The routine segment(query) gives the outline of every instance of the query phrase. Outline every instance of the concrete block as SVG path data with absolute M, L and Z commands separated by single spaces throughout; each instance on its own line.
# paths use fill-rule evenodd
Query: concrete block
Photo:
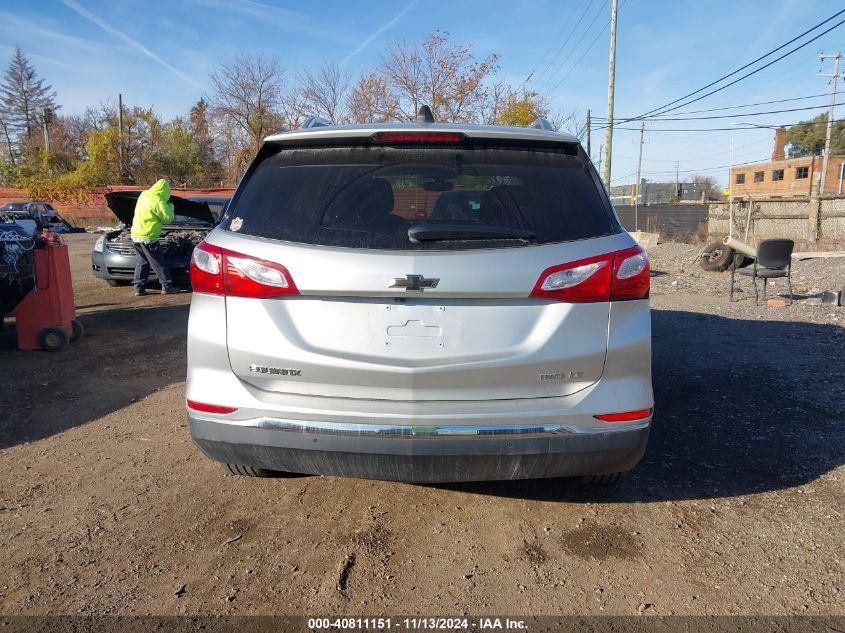
M 841 305 L 841 292 L 837 291 L 824 291 L 821 298 L 823 304 L 838 306 Z
M 787 303 L 784 299 L 768 299 L 767 302 L 768 307 L 779 308 L 786 307 Z
M 634 231 L 630 233 L 641 247 L 648 252 L 652 250 L 658 244 L 659 234 L 641 231 Z

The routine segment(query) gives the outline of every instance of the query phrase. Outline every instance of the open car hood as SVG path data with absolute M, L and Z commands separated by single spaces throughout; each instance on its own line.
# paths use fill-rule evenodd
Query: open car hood
M 105 194 L 106 201 L 109 208 L 120 221 L 127 226 L 131 226 L 133 220 L 135 206 L 141 191 L 118 191 Z M 215 225 L 216 221 L 207 203 L 194 201 L 176 196 L 171 196 L 169 200 L 174 206 L 174 215 L 180 215 L 206 222 L 211 226 Z

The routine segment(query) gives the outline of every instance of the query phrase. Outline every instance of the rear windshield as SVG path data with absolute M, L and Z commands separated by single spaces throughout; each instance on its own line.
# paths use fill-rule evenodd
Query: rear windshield
M 620 232 L 611 210 L 599 189 L 591 167 L 580 157 L 561 149 L 370 147 L 331 147 L 285 148 L 264 159 L 251 173 L 222 226 L 244 234 L 306 244 L 373 249 L 414 250 L 485 248 L 553 243 L 591 238 Z

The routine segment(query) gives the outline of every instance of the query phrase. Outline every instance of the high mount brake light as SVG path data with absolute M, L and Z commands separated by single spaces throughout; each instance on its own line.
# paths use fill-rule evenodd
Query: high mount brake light
M 632 411 L 594 415 L 593 417 L 599 420 L 607 422 L 623 422 L 641 420 L 649 417 L 652 412 L 652 408 L 644 409 Z
M 630 248 L 551 267 L 543 272 L 531 293 L 530 297 L 543 298 L 572 303 L 586 303 L 642 299 L 648 297 L 650 286 L 650 274 L 648 257 L 640 246 Z
M 298 295 L 299 293 L 287 269 L 280 264 L 260 259 L 202 242 L 193 251 L 190 269 L 191 282 L 194 292 L 240 297 L 266 298 L 284 295 Z
M 464 142 L 467 137 L 461 133 L 435 132 L 380 132 L 373 134 L 370 138 L 371 142 L 377 144 L 459 144 Z
M 192 400 L 186 400 L 186 404 L 188 408 L 199 412 L 221 414 L 227 414 L 237 412 L 238 408 L 197 402 Z

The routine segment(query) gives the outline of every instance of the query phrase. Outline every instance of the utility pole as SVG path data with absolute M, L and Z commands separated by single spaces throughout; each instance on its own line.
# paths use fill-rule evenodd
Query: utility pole
M 810 243 L 814 243 L 818 240 L 821 217 L 821 204 L 825 189 L 826 178 L 829 162 L 832 126 L 834 113 L 834 109 L 841 56 L 842 52 L 838 51 L 834 54 L 820 54 L 820 58 L 823 64 L 827 59 L 834 59 L 834 68 L 832 74 L 819 73 L 819 76 L 832 77 L 830 100 L 826 130 L 825 144 L 821 172 L 818 176 L 818 185 L 815 196 L 811 195 L 808 209 L 807 238 Z M 815 166 L 815 157 L 811 165 Z
M 46 152 L 50 152 L 50 143 L 48 126 L 49 120 L 48 122 L 49 109 L 45 107 L 42 107 L 42 121 L 44 144 L 44 148 Z
M 118 112 L 119 141 L 118 145 L 119 163 L 119 177 L 122 183 L 124 174 L 123 165 L 124 160 L 123 151 L 123 118 L 122 95 L 120 92 L 118 98 L 118 103 L 119 107 Z
M 676 171 L 675 186 L 676 196 L 680 197 L 681 193 L 679 187 L 679 161 L 675 161 Z
M 732 237 L 734 221 L 734 201 L 733 190 L 734 186 L 733 179 L 734 179 L 733 172 L 733 160 L 734 138 L 734 132 L 731 131 L 730 141 L 729 160 L 728 188 L 729 194 L 729 229 L 728 231 L 729 237 Z
M 591 112 L 588 108 L 586 116 L 586 146 L 588 157 L 592 158 L 591 157 Z
M 834 69 L 832 74 L 820 74 L 820 76 L 828 77 L 832 77 L 830 99 L 826 132 L 825 146 L 823 160 L 819 192 L 820 196 L 824 196 L 826 176 L 829 162 L 831 138 L 835 102 L 841 55 L 841 51 L 837 51 L 836 54 L 821 54 L 820 58 L 823 62 L 827 59 L 833 58 L 834 62 Z
M 598 170 L 600 173 L 602 168 L 603 150 L 603 145 L 600 145 L 599 151 Z M 608 195 L 610 195 L 610 185 L 611 184 L 607 183 L 605 185 L 608 192 Z
M 638 211 L 640 196 L 641 174 L 642 153 L 644 137 L 644 121 L 641 124 L 641 131 L 637 167 L 636 186 L 635 209 L 635 230 L 639 230 L 638 225 Z
M 617 13 L 618 5 L 618 0 L 612 0 L 611 19 L 610 42 L 609 73 L 608 84 L 607 125 L 605 137 L 606 159 L 604 170 L 604 179 L 606 187 L 610 189 L 611 173 L 612 149 L 612 143 L 614 119 L 614 100 L 615 78 Z

